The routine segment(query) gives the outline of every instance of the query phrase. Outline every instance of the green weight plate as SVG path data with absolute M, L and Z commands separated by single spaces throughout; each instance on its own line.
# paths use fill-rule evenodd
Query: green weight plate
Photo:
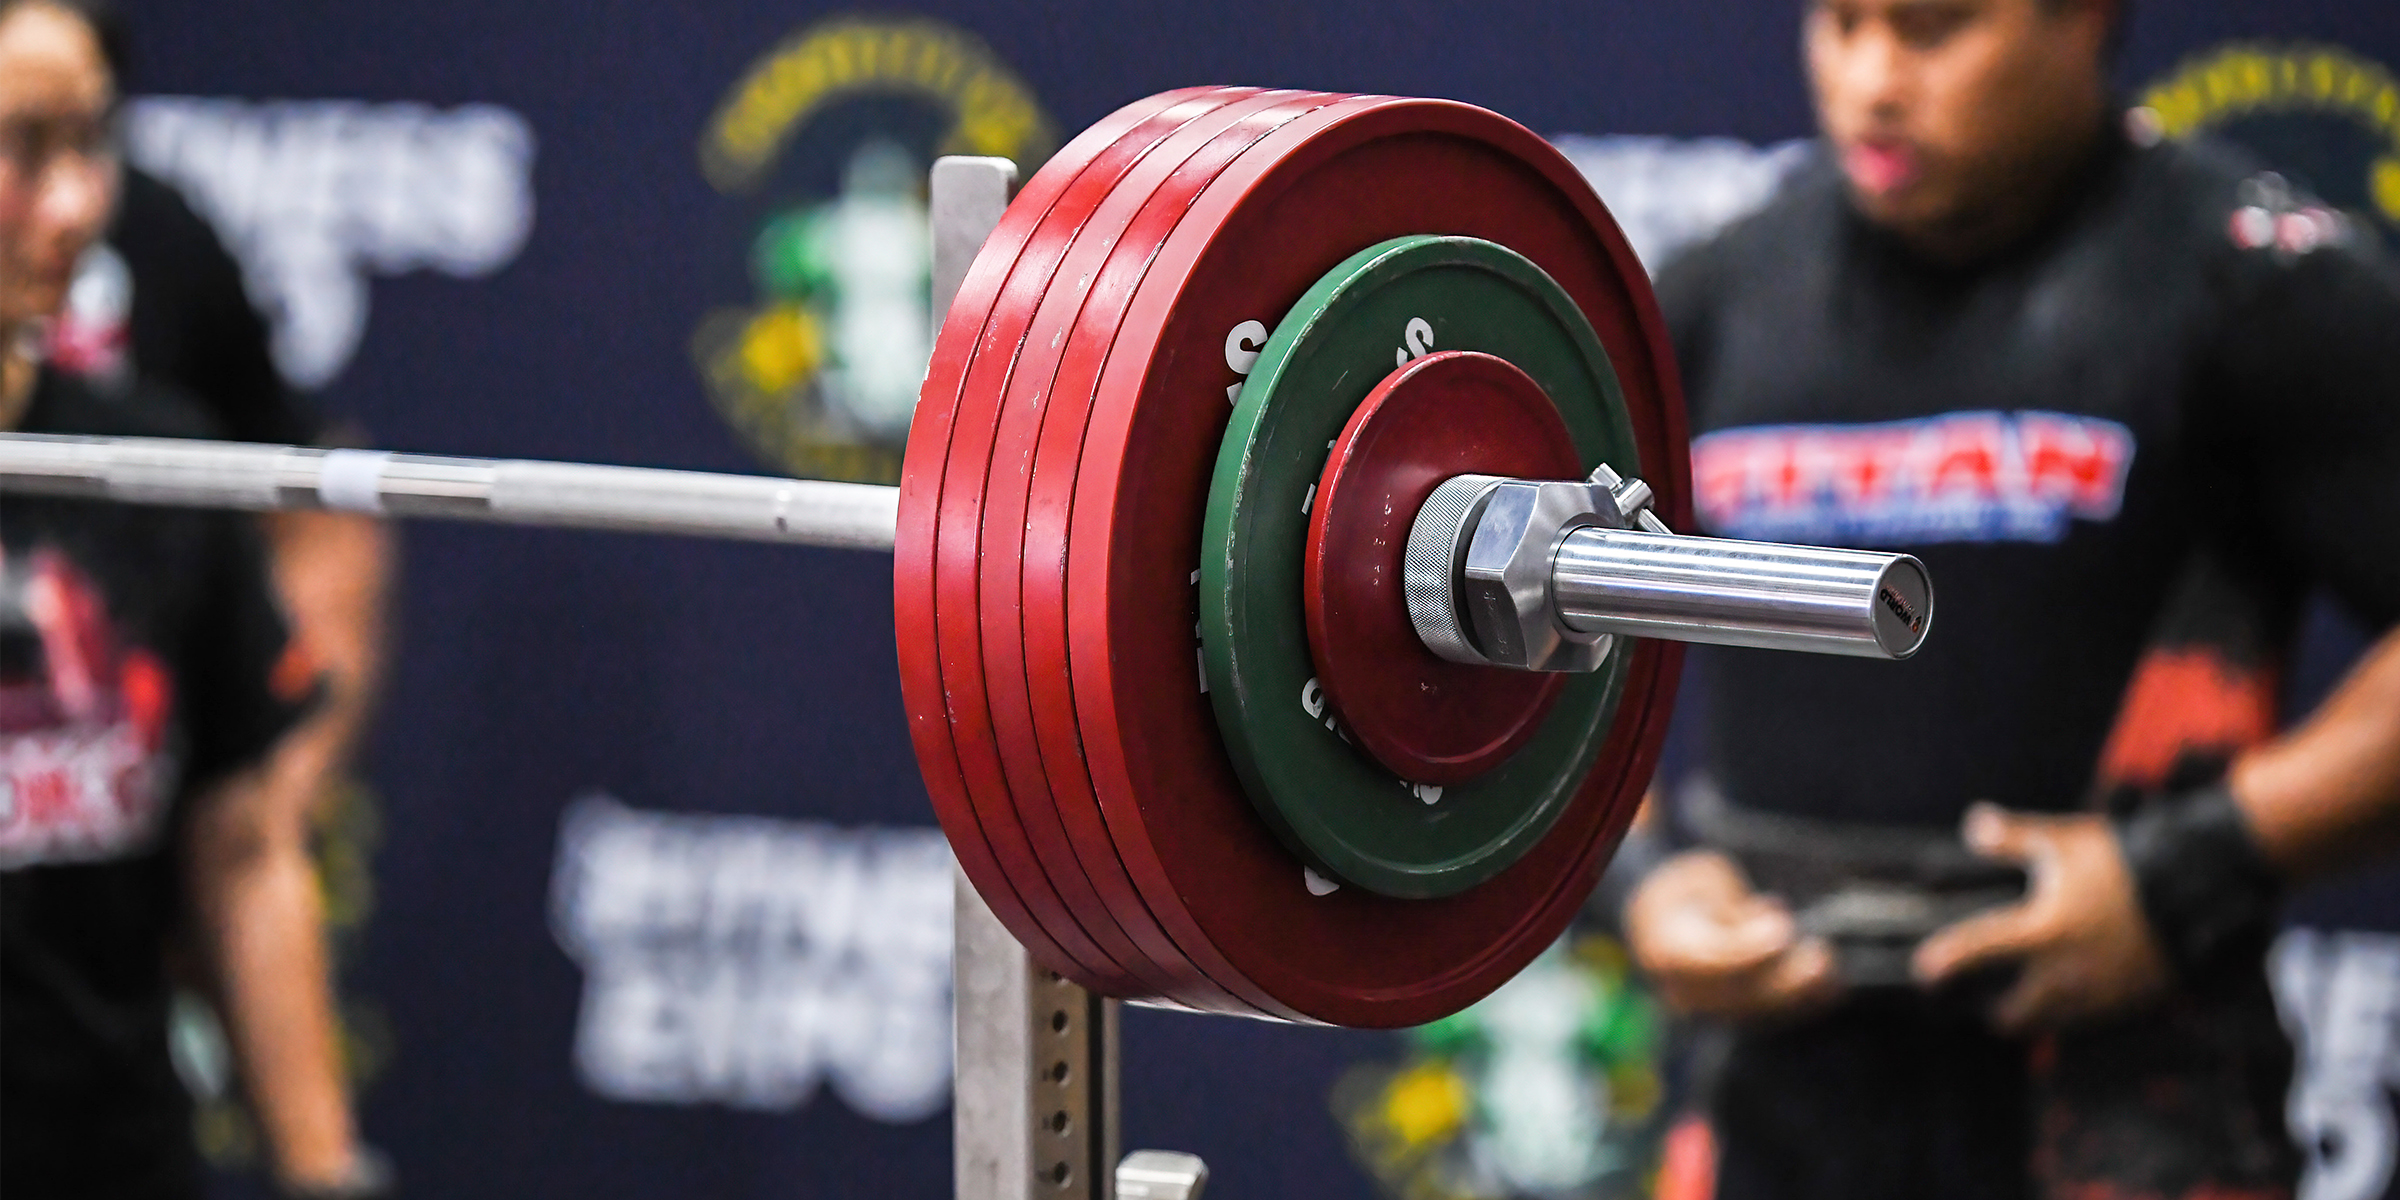
M 1352 744 L 1314 675 L 1302 588 L 1310 505 L 1329 450 L 1353 411 L 1386 375 L 1416 356 L 1440 350 L 1476 350 L 1511 362 L 1538 383 L 1558 408 L 1586 470 L 1599 461 L 1638 474 L 1636 443 L 1616 376 L 1597 337 L 1569 295 L 1528 259 L 1496 243 L 1469 237 L 1415 236 L 1384 241 L 1354 255 L 1319 280 L 1273 330 L 1242 389 L 1218 455 L 1207 503 L 1200 588 L 1203 656 L 1212 704 L 1232 762 L 1253 804 L 1286 845 L 1334 878 L 1386 896 L 1426 898 L 1458 894 L 1499 873 L 1539 842 L 1593 768 L 1623 685 L 1628 655 L 1620 649 L 1599 672 L 1570 678 L 1538 732 L 1507 761 L 1469 782 L 1438 788 L 1398 778 Z

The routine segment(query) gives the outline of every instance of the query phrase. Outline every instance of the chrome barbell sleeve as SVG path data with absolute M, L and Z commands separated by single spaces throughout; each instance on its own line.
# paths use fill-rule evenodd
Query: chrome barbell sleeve
M 1908 658 L 1921 646 L 1930 624 L 1932 594 L 1929 577 L 1917 558 L 1898 554 L 1587 527 L 1566 534 L 1552 559 L 1551 596 L 1566 627 L 1584 633 L 1617 633 L 1701 643 L 1892 659 Z
M 1650 508 L 1651 488 L 1601 465 L 1585 481 L 1527 480 L 1479 475 L 1460 475 L 1438 484 L 1412 521 L 1402 580 L 1411 622 L 1428 650 L 1450 661 L 1556 672 L 1594 671 L 1609 658 L 1611 634 L 1886 659 L 1904 659 L 1918 651 L 1931 627 L 1934 590 L 1922 563 L 1910 555 L 1677 535 Z

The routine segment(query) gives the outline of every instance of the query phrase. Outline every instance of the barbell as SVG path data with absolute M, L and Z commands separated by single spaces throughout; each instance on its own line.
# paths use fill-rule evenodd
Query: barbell
M 0 489 L 157 504 L 475 519 L 894 551 L 899 669 L 913 744 L 932 802 L 964 872 L 1008 928 L 1045 965 L 1100 993 L 1208 1011 L 1357 1026 L 1418 1024 L 1462 1009 L 1510 977 L 1566 928 L 1630 820 L 1657 759 L 1685 641 L 1904 659 L 1923 642 L 1933 611 L 1928 576 L 1908 556 L 1677 535 L 1689 518 L 1685 433 L 1673 364 L 1644 272 L 1586 181 L 1540 138 L 1498 115 L 1456 102 L 1243 88 L 1190 88 L 1130 103 L 1069 142 L 1022 187 L 982 246 L 942 321 L 896 487 L 646 469 L 178 440 L 0 436 Z

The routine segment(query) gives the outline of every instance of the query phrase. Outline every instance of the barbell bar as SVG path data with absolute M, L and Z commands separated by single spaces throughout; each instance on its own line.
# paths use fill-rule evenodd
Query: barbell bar
M 316 509 L 398 517 L 424 517 L 876 550 L 891 549 L 899 489 L 890 486 L 577 463 L 439 456 L 219 441 L 19 433 L 0 438 L 0 490 L 147 504 L 260 511 Z
M 1677 640 L 1898 658 L 1914 652 L 1931 622 L 1931 584 L 1908 556 L 1722 541 L 1669 531 L 1688 509 L 1680 399 L 1647 279 L 1587 182 L 1540 138 L 1499 116 L 1451 101 L 1195 87 L 1139 100 L 1084 131 L 1020 188 L 957 285 L 938 337 L 897 487 L 700 472 L 162 439 L 0 434 L 0 492 L 244 510 L 317 509 L 893 551 L 903 699 L 925 784 L 963 870 L 1005 924 L 1046 965 L 1100 992 L 1217 1011 L 1351 1025 L 1409 1025 L 1456 1011 L 1515 974 L 1579 909 L 1648 781 L 1674 691 Z M 946 159 L 933 172 L 938 232 L 946 179 L 1005 196 L 1004 164 Z
M 537 460 L 473 458 L 191 439 L 0 433 L 0 491 L 155 505 L 260 511 L 317 510 L 887 551 L 892 547 L 900 488 L 885 485 Z M 1632 515 L 1547 529 L 1535 603 L 1560 626 L 1587 637 L 1620 632 L 1683 641 L 1899 660 L 1916 652 L 1930 627 L 1931 580 L 1911 555 L 1728 540 L 1622 527 Z M 1472 510 L 1476 520 L 1445 523 L 1430 513 L 1426 533 L 1464 544 L 1495 544 L 1518 535 L 1523 516 L 1487 505 Z M 1412 578 L 1414 604 L 1438 605 L 1434 587 L 1455 597 L 1485 565 L 1463 560 L 1445 584 Z M 1471 661 L 1530 669 L 1538 667 L 1474 651 L 1474 633 L 1445 632 L 1438 652 L 1465 643 Z M 1546 485 L 1606 493 L 1587 482 L 1492 480 L 1530 493 Z

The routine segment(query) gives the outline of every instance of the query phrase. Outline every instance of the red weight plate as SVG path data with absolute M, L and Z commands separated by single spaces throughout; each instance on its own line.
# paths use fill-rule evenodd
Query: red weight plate
M 1022 667 L 989 673 L 986 660 L 1014 652 L 1020 637 L 1013 614 L 1017 542 L 1003 536 L 1022 521 L 1000 510 L 1022 507 L 1022 456 L 1003 452 L 1016 425 L 1037 423 L 1061 339 L 1042 325 L 1075 308 L 1091 278 L 1091 264 L 1115 245 L 1125 223 L 1116 210 L 1129 209 L 1194 148 L 1259 109 L 1272 108 L 1295 93 L 1257 93 L 1167 127 L 1141 126 L 1096 158 L 1053 206 L 1026 252 L 1053 259 L 1044 290 L 1021 310 L 997 313 L 962 389 L 961 415 L 953 428 L 938 537 L 935 593 L 943 614 L 981 612 L 979 622 L 943 620 L 939 635 L 944 679 L 950 690 L 952 725 L 975 801 L 989 831 L 995 809 L 1021 833 L 1033 861 L 1069 911 L 1144 986 L 1136 995 L 1181 995 L 1237 1012 L 1252 1012 L 1206 981 L 1156 930 L 1128 932 L 1102 898 L 1092 868 L 1078 858 L 1057 812 L 1028 723 L 1006 721 L 1010 697 L 1022 708 Z M 985 576 L 997 562 L 1010 566 L 1005 598 L 985 593 Z M 997 768 L 998 789 L 977 777 L 979 757 Z M 1124 875 L 1112 852 L 1099 866 L 1102 878 Z M 1007 338 L 1015 353 L 997 354 L 991 330 Z
M 1104 347 L 1142 269 L 1192 198 L 1233 158 L 1271 130 L 1328 100 L 1321 93 L 1264 93 L 1186 124 L 1130 173 L 1090 219 L 1059 269 L 1025 340 L 996 435 L 984 521 L 981 578 L 986 683 L 1004 760 L 1015 746 L 1039 749 L 1009 767 L 1021 811 L 1033 795 L 1056 839 L 1034 838 L 1037 849 L 1049 856 L 1066 855 L 1094 884 L 1118 922 L 1154 959 L 1174 962 L 1186 976 L 1171 995 L 1191 1006 L 1256 1015 L 1260 1010 L 1227 994 L 1194 966 L 1151 915 L 1115 853 L 1072 735 L 1072 698 L 1055 694 L 1050 703 L 1067 713 L 1070 736 L 1062 742 L 1040 742 L 1032 709 L 1035 692 L 1065 687 L 1065 660 L 1029 659 L 1021 575 L 1039 572 L 1046 564 L 1026 554 L 1028 493 L 1038 442 L 1068 424 L 1079 445 L 1090 377 L 1059 372 L 1069 344 Z M 1054 577 L 1064 564 L 1055 554 L 1046 565 Z M 1042 780 L 1038 792 L 1020 777 Z
M 1106 838 L 1113 854 L 1116 838 L 1108 813 L 1100 806 L 1085 759 L 1073 683 L 1068 670 L 1066 559 L 1077 472 L 1093 396 L 1131 295 L 1149 268 L 1157 245 L 1185 219 L 1191 203 L 1224 167 L 1224 157 L 1246 151 L 1252 143 L 1229 133 L 1206 155 L 1209 169 L 1180 171 L 1153 193 L 1102 271 L 1068 339 L 1038 438 L 1028 497 L 1022 565 L 1022 624 L 1032 713 L 1052 785 L 1080 838 Z M 1196 965 L 1251 1003 L 1288 1019 L 1307 1019 L 1248 982 L 1177 909 L 1156 910 L 1137 894 L 1140 914 L 1160 923 Z M 1320 97 L 1315 103 L 1347 111 L 1373 102 L 1367 97 Z M 1185 676 L 1200 683 L 1196 639 Z M 1301 114 L 1277 113 L 1277 124 L 1305 118 Z
M 935 553 L 936 640 L 952 735 L 971 802 L 999 862 L 1027 903 L 1062 942 L 1079 933 L 1094 942 L 1119 973 L 1103 990 L 1114 994 L 1169 995 L 1188 981 L 1148 959 L 1114 921 L 1083 871 L 1069 861 L 1044 861 L 1035 843 L 1044 826 L 1026 821 L 1050 817 L 1047 796 L 1016 798 L 999 749 L 1000 734 L 992 725 L 983 668 L 977 573 L 991 442 L 1009 381 L 1026 346 L 1026 332 L 1065 255 L 1094 210 L 1136 164 L 1183 126 L 1256 94 L 1256 89 L 1223 90 L 1160 113 L 1099 152 L 1045 213 L 995 306 L 962 384 L 943 476 Z M 1029 744 L 1023 756 L 1039 756 Z
M 1193 571 L 1209 479 L 1228 412 L 1221 399 L 1239 381 L 1227 342 L 1249 320 L 1271 325 L 1317 278 L 1356 250 L 1397 235 L 1454 234 L 1485 238 L 1525 254 L 1574 296 L 1609 351 L 1626 395 L 1645 470 L 1669 514 L 1688 507 L 1682 416 L 1667 344 L 1642 269 L 1583 178 L 1540 138 L 1489 112 L 1443 101 L 1386 100 L 1358 108 L 1320 110 L 1273 133 L 1213 181 L 1160 251 L 1135 295 L 1103 371 L 1076 481 L 1066 572 L 1072 678 L 1087 762 L 1118 850 L 1152 910 L 1187 950 L 1204 939 L 1247 981 L 1306 1018 L 1348 1025 L 1407 1026 L 1456 1011 L 1497 987 L 1555 938 L 1584 899 L 1649 780 L 1672 694 L 1674 653 L 1654 643 L 1636 649 L 1625 700 L 1592 776 L 1545 841 L 1496 878 L 1446 900 L 1394 900 L 1347 887 L 1321 896 L 1249 808 L 1225 759 L 1205 696 L 1181 681 L 1195 672 Z
M 1439 785 L 1463 784 L 1502 762 L 1532 738 L 1559 695 L 1564 676 L 1450 662 L 1429 652 L 1414 630 L 1402 584 L 1412 521 L 1437 484 L 1464 473 L 1539 479 L 1577 479 L 1583 474 L 1569 428 L 1537 382 L 1503 359 L 1480 353 L 1447 350 L 1418 358 L 1386 377 L 1351 415 L 1319 479 L 1303 571 L 1309 644 L 1318 677 L 1358 745 L 1401 778 Z
M 1026 183 L 978 254 L 944 320 L 912 423 L 904 465 L 896 536 L 894 588 L 897 655 L 911 738 L 934 809 L 964 873 L 1012 934 L 1046 964 L 1089 986 L 1122 979 L 1120 973 L 1085 967 L 1083 955 L 1106 962 L 1087 939 L 1075 939 L 1076 954 L 1053 938 L 1004 872 L 974 810 L 951 731 L 934 638 L 936 622 L 933 568 L 941 482 L 961 384 L 992 311 L 1037 223 L 1091 159 L 1129 131 L 1164 112 L 1197 102 L 1205 108 L 1218 88 L 1194 88 L 1161 94 L 1125 106 L 1071 140 Z

